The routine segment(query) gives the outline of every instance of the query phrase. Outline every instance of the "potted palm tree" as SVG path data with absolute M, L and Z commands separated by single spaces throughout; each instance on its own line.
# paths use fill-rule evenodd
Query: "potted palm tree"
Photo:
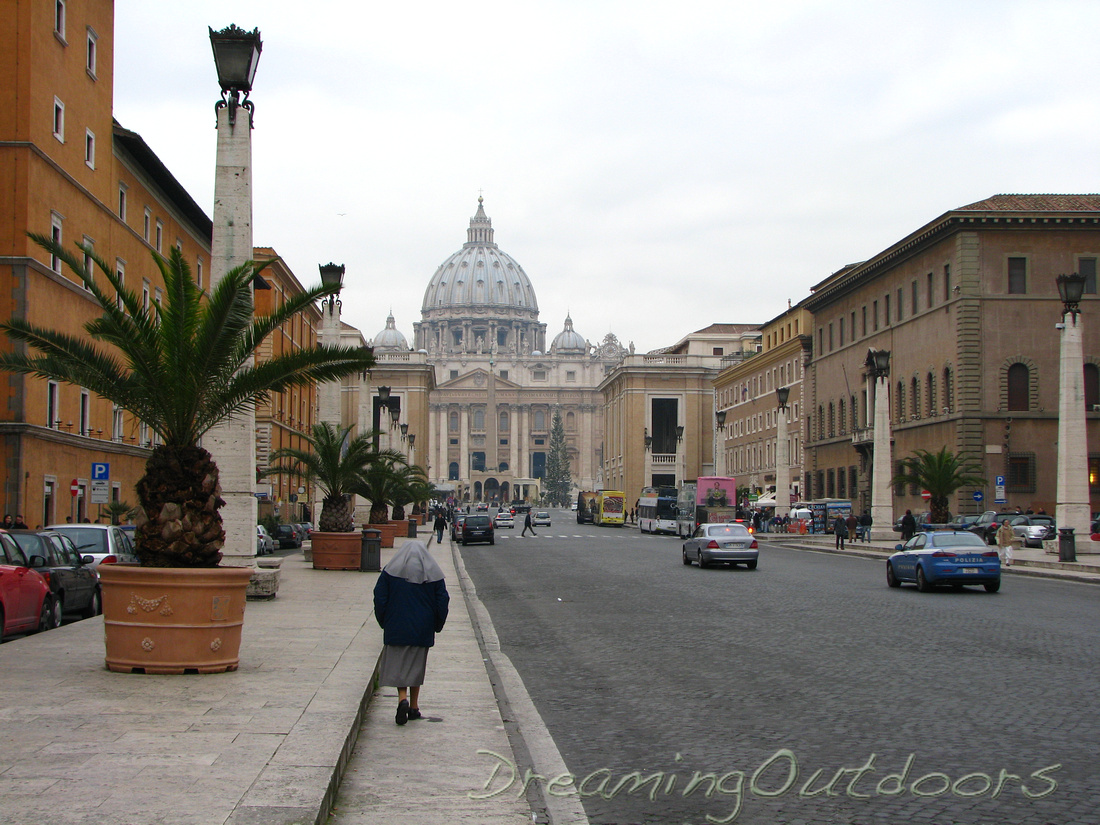
M 355 531 L 349 497 L 356 489 L 364 470 L 375 462 L 397 460 L 401 454 L 387 450 L 375 452 L 373 448 L 374 433 L 370 432 L 350 438 L 350 428 L 337 428 L 326 422 L 314 426 L 308 439 L 309 449 L 286 448 L 273 452 L 267 474 L 294 474 L 306 476 L 320 487 L 324 495 L 317 530 L 311 534 L 312 562 L 315 569 L 360 570 L 361 538 Z
M 251 285 L 260 268 L 250 263 L 229 271 L 209 293 L 198 287 L 180 251 L 174 247 L 167 258 L 152 254 L 165 286 L 164 301 L 145 304 L 88 245 L 76 245 L 101 274 L 95 277 L 80 259 L 43 235 L 30 235 L 34 241 L 64 262 L 77 275 L 99 306 L 100 316 L 84 325 L 85 336 L 44 328 L 13 317 L 0 327 L 17 345 L 15 352 L 0 355 L 0 369 L 62 381 L 88 389 L 134 415 L 155 433 L 155 442 L 135 491 L 138 499 L 136 550 L 141 566 L 109 565 L 102 568 L 108 668 L 161 673 L 222 671 L 236 669 L 249 568 L 219 567 L 224 540 L 218 466 L 199 441 L 212 427 L 272 392 L 338 378 L 374 366 L 370 349 L 312 347 L 251 364 L 252 355 L 268 335 L 322 297 L 335 293 L 337 286 L 319 285 L 289 297 L 269 315 L 255 316 Z M 184 640 L 188 624 L 194 627 L 198 641 Z
M 402 496 L 402 491 L 409 481 L 405 473 L 408 467 L 403 454 L 392 457 L 381 457 L 365 468 L 357 484 L 355 492 L 371 502 L 368 523 L 381 532 L 382 547 L 393 547 L 395 537 L 407 534 L 407 522 L 402 521 L 400 525 L 390 519 L 390 509 L 396 500 Z
M 929 492 L 930 520 L 931 524 L 947 524 L 950 520 L 950 496 L 963 487 L 983 487 L 986 483 L 979 465 L 963 455 L 953 453 L 945 445 L 936 453 L 918 448 L 908 457 L 901 460 L 898 474 L 891 480 L 893 485 L 908 484 Z

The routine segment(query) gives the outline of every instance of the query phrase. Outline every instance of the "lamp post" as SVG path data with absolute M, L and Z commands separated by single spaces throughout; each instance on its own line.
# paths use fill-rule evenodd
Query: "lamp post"
M 251 135 L 254 109 L 249 97 L 262 46 L 259 30 L 247 31 L 232 25 L 220 32 L 209 31 L 222 97 L 216 105 L 217 141 L 211 252 L 210 287 L 215 288 L 228 272 L 253 259 Z M 257 521 L 255 407 L 250 406 L 204 434 L 203 443 L 218 465 L 224 505 L 222 514 L 225 536 L 222 564 L 226 566 L 252 566 L 255 554 L 255 525 Z M 237 108 L 245 108 L 249 117 L 237 120 Z M 245 366 L 251 366 L 254 360 L 250 357 Z
M 865 364 L 874 380 L 874 409 L 871 493 L 872 539 L 892 541 L 893 508 L 890 481 L 892 477 L 891 443 L 892 439 L 889 411 L 889 372 L 890 350 L 869 350 Z
M 1079 305 L 1085 285 L 1085 276 L 1078 273 L 1057 276 L 1056 281 L 1063 307 L 1061 321 L 1057 326 L 1061 330 L 1057 467 L 1057 487 L 1056 522 L 1062 533 L 1060 544 L 1060 560 L 1075 561 L 1074 533 L 1088 537 L 1090 524 L 1090 504 L 1088 482 L 1086 414 L 1084 392 L 1082 331 Z
M 715 411 L 715 419 L 716 425 L 715 429 L 714 470 L 715 475 L 721 477 L 725 476 L 725 452 L 724 448 L 725 436 L 724 425 L 726 420 L 727 414 L 726 410 L 719 409 Z
M 337 348 L 340 343 L 341 312 L 342 302 L 339 298 L 346 266 L 331 263 L 318 266 L 322 283 L 328 286 L 335 285 L 339 291 L 323 300 L 321 306 L 322 314 L 321 345 L 328 348 Z M 342 426 L 341 397 L 341 382 L 336 380 L 326 382 L 319 387 L 318 410 L 320 421 L 327 423 L 338 429 Z
M 776 506 L 775 516 L 779 516 L 781 512 L 787 512 L 790 508 L 790 463 L 787 420 L 787 408 L 789 397 L 790 387 L 778 387 L 776 391 L 778 408 L 777 413 L 777 437 L 775 453 L 775 462 L 776 490 L 775 494 Z

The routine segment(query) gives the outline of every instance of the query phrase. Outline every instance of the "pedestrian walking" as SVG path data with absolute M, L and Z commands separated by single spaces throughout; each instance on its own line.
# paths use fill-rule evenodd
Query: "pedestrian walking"
M 836 549 L 843 550 L 846 536 L 848 532 L 846 518 L 839 514 L 833 524 L 833 530 L 835 538 L 835 545 Z
M 853 542 L 857 539 L 857 535 L 858 521 L 852 512 L 850 513 L 846 520 L 846 524 L 848 532 L 848 539 Z
M 1007 566 L 1012 566 L 1013 558 L 1013 547 L 1014 531 L 1006 518 L 996 532 L 996 541 L 1001 562 Z
M 447 525 L 446 519 L 441 511 L 437 513 L 437 514 L 433 524 L 433 528 L 436 533 L 436 543 L 441 544 L 443 537 L 443 533 Z
M 865 510 L 863 514 L 860 518 L 860 524 L 863 542 L 868 543 L 870 542 L 871 528 L 873 524 L 873 520 L 869 510 Z
M 384 645 L 379 665 L 379 684 L 397 688 L 399 700 L 395 718 L 396 724 L 403 725 L 410 719 L 418 719 L 422 716 L 419 706 L 420 689 L 424 682 L 428 651 L 434 644 L 435 633 L 442 631 L 448 615 L 449 597 L 442 571 L 421 541 L 410 540 L 404 543 L 380 574 L 374 589 L 374 610 L 377 621 L 382 628 Z
M 908 508 L 900 521 L 902 542 L 908 541 L 915 535 L 916 529 L 916 520 Z
M 524 525 L 521 537 L 525 537 L 529 529 L 534 537 L 538 535 L 534 530 L 530 510 L 525 514 Z

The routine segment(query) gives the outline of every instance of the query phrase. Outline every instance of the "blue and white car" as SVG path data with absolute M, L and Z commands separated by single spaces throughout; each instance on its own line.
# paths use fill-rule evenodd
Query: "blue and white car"
M 990 593 L 999 591 L 1001 580 L 1001 568 L 998 553 L 990 549 L 980 537 L 971 532 L 955 531 L 919 532 L 903 545 L 896 545 L 896 551 L 887 561 L 887 582 L 890 587 L 899 587 L 906 582 L 915 583 L 919 591 L 926 592 L 937 586 L 948 585 L 958 589 L 967 585 L 981 585 Z

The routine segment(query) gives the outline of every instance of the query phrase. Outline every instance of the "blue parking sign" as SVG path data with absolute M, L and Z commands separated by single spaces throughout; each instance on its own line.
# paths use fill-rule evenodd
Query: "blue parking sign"
M 109 480 L 109 463 L 104 463 L 97 462 L 92 463 L 91 476 L 91 480 Z

